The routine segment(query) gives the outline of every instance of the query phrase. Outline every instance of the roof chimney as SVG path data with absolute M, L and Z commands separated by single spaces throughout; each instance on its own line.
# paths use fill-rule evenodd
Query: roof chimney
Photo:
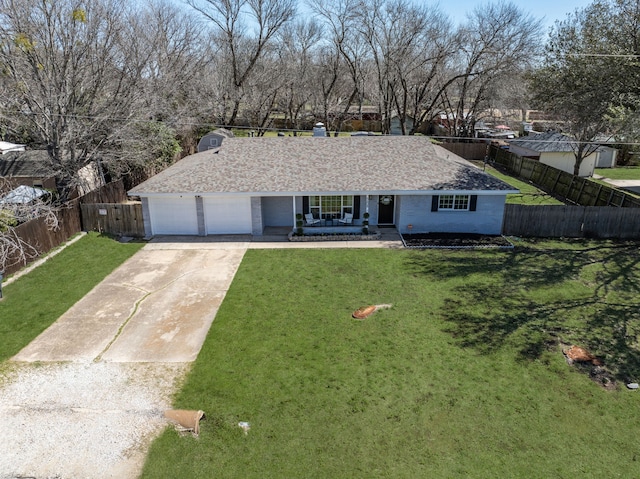
M 319 122 L 314 126 L 313 131 L 313 137 L 325 137 L 327 136 L 326 129 L 323 123 Z

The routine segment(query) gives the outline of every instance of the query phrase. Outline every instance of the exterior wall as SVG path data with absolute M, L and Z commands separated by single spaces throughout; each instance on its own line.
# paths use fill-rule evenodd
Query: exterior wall
M 283 196 L 279 197 L 262 197 L 262 215 L 264 226 L 268 226 L 281 227 L 285 226 L 292 227 L 294 226 L 294 218 L 292 197 L 288 196 Z M 298 212 L 301 212 L 302 205 L 300 201 L 300 206 Z
M 251 212 L 252 234 L 259 236 L 263 234 L 264 228 L 263 219 L 262 202 L 260 197 L 251 197 Z
M 398 230 L 403 233 L 409 233 L 407 225 L 412 224 L 411 233 L 437 233 L 442 232 L 492 234 L 501 234 L 502 228 L 506 195 L 477 195 L 476 211 L 431 211 L 432 195 L 423 195 L 395 196 L 395 223 Z M 293 202 L 291 197 L 251 197 L 251 235 L 262 235 L 265 226 L 293 226 Z M 197 225 L 187 231 L 172 234 L 207 234 L 205 230 L 205 209 L 203 198 L 194 197 L 194 221 Z M 152 231 L 152 209 L 148 198 L 141 197 L 145 232 L 148 237 L 161 232 Z M 370 225 L 378 225 L 377 210 L 378 195 L 372 195 L 369 201 Z M 361 224 L 363 215 L 366 210 L 366 196 L 361 196 L 361 217 L 353 224 Z M 302 213 L 302 197 L 295 197 L 296 211 Z M 184 223 L 186 211 L 181 209 L 180 222 Z M 165 208 L 156 206 L 154 214 L 159 214 Z
M 617 151 L 615 148 L 606 147 L 602 147 L 598 152 L 599 153 L 598 158 L 596 162 L 596 168 L 612 168 L 616 167 Z
M 415 196 L 396 196 L 396 225 L 398 230 L 405 234 L 409 232 L 407 225 L 412 224 L 412 233 L 473 233 L 497 235 L 501 233 L 502 228 L 506 195 L 478 196 L 477 200 L 476 211 L 431 211 L 432 195 Z
M 509 151 L 519 156 L 528 157 L 539 157 L 540 153 L 539 152 L 515 145 L 510 143 L 509 146 Z
M 378 225 L 378 207 L 379 195 L 371 195 L 369 201 L 369 215 L 370 213 L 369 222 L 370 225 Z M 366 197 L 363 196 L 362 200 L 363 206 L 362 212 L 364 214 L 366 206 Z M 397 196 L 396 199 L 397 201 Z
M 571 174 L 573 174 L 574 170 L 575 157 L 572 152 L 545 152 L 540 154 L 540 162 L 561 170 Z M 597 153 L 593 153 L 585 158 L 581 164 L 579 172 L 579 176 L 584 177 L 588 177 L 592 176 L 594 171 Z
M 12 188 L 23 185 L 25 186 L 36 187 L 53 190 L 55 190 L 57 185 L 55 177 L 46 178 L 38 177 L 11 177 L 3 177 L 3 179 L 7 181 L 9 186 Z
M 211 132 L 202 137 L 198 144 L 197 149 L 198 152 L 208 151 L 206 150 L 210 149 L 214 149 L 219 148 L 224 138 L 224 136 Z
M 298 214 L 303 214 L 303 197 L 301 196 L 296 196 L 295 199 L 295 213 Z

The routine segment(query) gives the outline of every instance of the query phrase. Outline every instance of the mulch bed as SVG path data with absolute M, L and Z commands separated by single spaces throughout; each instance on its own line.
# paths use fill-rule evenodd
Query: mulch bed
M 409 248 L 450 248 L 454 249 L 461 248 L 513 248 L 513 244 L 502 236 L 497 236 L 474 234 L 452 233 L 431 233 L 427 234 L 407 234 L 402 236 L 405 246 Z

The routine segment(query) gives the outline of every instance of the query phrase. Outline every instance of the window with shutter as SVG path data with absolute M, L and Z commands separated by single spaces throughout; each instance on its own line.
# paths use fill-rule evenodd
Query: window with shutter
M 432 200 L 432 211 L 475 211 L 477 199 L 477 195 L 458 195 L 450 194 L 448 195 L 442 195 L 434 196 Z
M 333 196 L 322 196 L 318 195 L 306 197 L 307 201 L 303 201 L 303 208 L 305 213 L 309 212 L 313 214 L 314 218 L 330 219 L 343 218 L 346 213 L 353 214 L 355 219 L 357 217 L 355 212 L 356 206 L 359 210 L 359 197 L 355 200 L 353 195 Z M 308 209 L 305 205 L 308 204 Z

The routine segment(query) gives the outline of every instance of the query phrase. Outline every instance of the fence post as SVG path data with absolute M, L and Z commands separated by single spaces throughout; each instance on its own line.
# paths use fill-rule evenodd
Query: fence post
M 575 178 L 575 176 L 573 176 L 567 189 L 565 196 L 568 200 L 571 200 L 570 194 Z
M 555 194 L 555 190 L 561 176 L 562 171 L 561 170 L 557 170 L 557 175 L 554 183 L 551 189 L 551 194 Z
M 580 188 L 578 193 L 576 202 L 579 204 L 583 204 L 581 202 L 581 198 L 584 187 L 586 185 L 586 181 L 583 181 Z

